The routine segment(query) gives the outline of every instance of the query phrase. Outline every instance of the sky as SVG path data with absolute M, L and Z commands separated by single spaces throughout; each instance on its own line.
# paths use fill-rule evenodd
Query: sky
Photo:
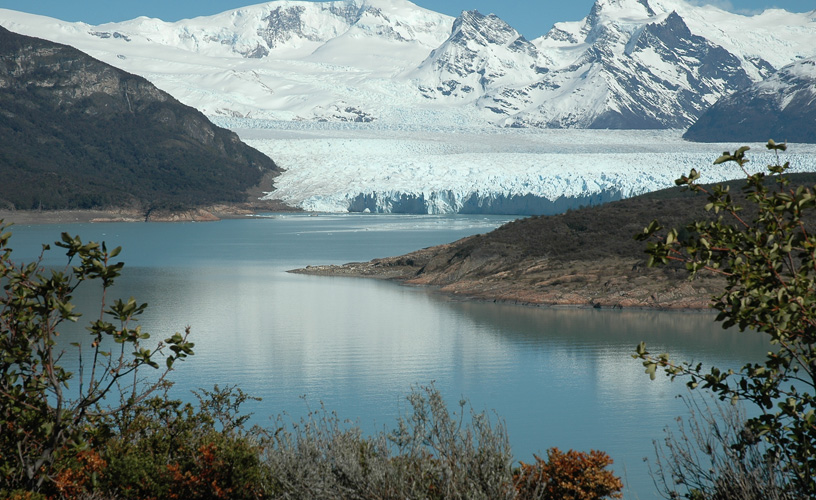
M 52 17 L 66 21 L 81 21 L 91 24 L 129 20 L 141 16 L 155 17 L 167 21 L 175 21 L 185 18 L 210 15 L 258 3 L 258 0 L 0 0 L 0 8 L 4 8 Z M 484 14 L 494 13 L 516 29 L 528 39 L 534 39 L 546 33 L 555 22 L 580 20 L 588 14 L 595 0 L 412 0 L 419 6 L 455 17 L 465 10 L 477 10 Z M 795 12 L 808 12 L 816 8 L 814 0 L 693 0 L 693 3 L 703 3 L 714 4 L 731 11 L 746 14 L 758 13 L 767 8 L 781 8 Z

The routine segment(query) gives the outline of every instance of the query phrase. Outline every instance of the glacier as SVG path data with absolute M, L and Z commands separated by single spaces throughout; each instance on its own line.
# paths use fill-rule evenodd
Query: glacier
M 276 179 L 276 191 L 267 195 L 307 210 L 327 212 L 548 214 L 624 198 L 674 185 L 674 179 L 696 167 L 710 183 L 742 176 L 731 166 L 711 166 L 718 154 L 743 144 L 695 144 L 681 140 L 682 128 L 719 97 L 764 79 L 780 67 L 816 55 L 816 11 L 801 14 L 772 9 L 750 17 L 684 0 L 598 0 L 585 20 L 556 24 L 547 35 L 529 42 L 496 16 L 467 12 L 457 19 L 420 8 L 406 0 L 344 0 L 333 2 L 274 1 L 173 23 L 147 18 L 95 26 L 0 9 L 0 25 L 13 31 L 71 45 L 105 62 L 144 77 L 185 104 L 198 108 L 217 124 L 235 130 L 244 141 L 273 158 L 286 172 Z M 816 171 L 815 145 L 794 144 L 785 156 L 798 171 Z M 758 168 L 773 161 L 761 144 L 752 144 L 752 167 Z M 602 130 L 622 128 L 654 128 L 654 130 Z
M 214 121 L 237 132 L 243 141 L 275 159 L 285 172 L 275 179 L 275 191 L 266 195 L 309 211 L 435 214 L 469 213 L 530 215 L 553 214 L 584 206 L 598 204 L 674 186 L 674 180 L 694 168 L 701 172 L 703 182 L 715 182 L 739 178 L 744 175 L 737 165 L 712 165 L 721 152 L 735 149 L 743 144 L 693 143 L 681 139 L 682 130 L 507 129 L 494 127 L 389 126 L 373 123 L 297 122 L 214 117 Z M 782 160 L 791 162 L 791 172 L 816 171 L 816 144 L 792 144 Z M 749 166 L 756 171 L 777 160 L 761 143 L 751 144 Z

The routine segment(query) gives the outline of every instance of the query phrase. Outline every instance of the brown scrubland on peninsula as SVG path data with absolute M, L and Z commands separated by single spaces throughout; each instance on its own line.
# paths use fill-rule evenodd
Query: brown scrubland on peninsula
M 486 234 L 473 236 L 448 244 L 422 249 L 405 255 L 337 266 L 314 265 L 291 272 L 316 275 L 363 277 L 394 280 L 413 285 L 430 285 L 445 293 L 464 298 L 534 305 L 554 305 L 605 308 L 642 308 L 704 310 L 709 308 L 711 296 L 723 289 L 725 280 L 707 273 L 701 273 L 692 281 L 681 266 L 647 267 L 644 243 L 633 240 L 652 220 L 657 219 L 666 227 L 683 228 L 692 221 L 716 219 L 717 215 L 705 210 L 706 197 L 677 188 L 673 188 L 598 206 L 586 207 L 559 215 L 531 217 L 514 221 Z M 814 185 L 816 174 L 795 174 L 789 176 L 795 185 Z M 740 198 L 742 181 L 736 181 L 731 189 L 736 199 Z

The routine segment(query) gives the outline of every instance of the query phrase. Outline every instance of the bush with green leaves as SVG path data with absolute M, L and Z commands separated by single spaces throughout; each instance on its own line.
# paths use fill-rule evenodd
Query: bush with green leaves
M 216 385 L 212 391 L 202 390 L 194 392 L 199 404 L 186 403 L 169 398 L 166 391 L 108 419 L 105 425 L 105 433 L 110 436 L 100 442 L 97 451 L 105 462 L 102 479 L 97 483 L 97 489 L 124 499 L 177 498 L 188 500 L 221 498 L 235 500 L 262 498 L 268 480 L 266 467 L 261 458 L 267 441 L 265 431 L 257 427 L 245 428 L 251 414 L 241 414 L 241 406 L 248 401 L 257 399 L 247 395 L 237 387 L 220 388 Z
M 145 400 L 165 379 L 175 362 L 192 354 L 193 344 L 187 340 L 189 329 L 183 334 L 177 333 L 154 346 L 147 345 L 150 335 L 134 324 L 147 306 L 132 299 L 108 301 L 107 294 L 122 270 L 123 263 L 113 261 L 121 249 L 107 250 L 105 244 L 86 243 L 65 233 L 55 245 L 66 250 L 68 262 L 64 269 L 46 269 L 42 264 L 45 253 L 51 249 L 45 244 L 37 262 L 15 265 L 10 245 L 11 231 L 0 221 L 0 377 L 0 496 L 18 488 L 33 492 L 53 489 L 56 475 L 55 464 L 65 456 L 88 450 L 104 418 L 127 411 Z M 68 346 L 57 341 L 64 322 L 77 322 L 80 317 L 72 300 L 76 289 L 91 282 L 101 283 L 102 293 L 98 316 L 89 321 L 87 341 Z M 65 349 L 77 349 L 79 365 L 72 373 L 61 364 Z M 138 372 L 143 368 L 160 368 L 160 361 L 163 366 L 154 382 L 144 383 Z
M 733 447 L 742 451 L 762 441 L 767 445 L 765 460 L 780 464 L 786 488 L 796 495 L 810 496 L 816 493 L 816 223 L 816 193 L 808 187 L 790 188 L 786 173 L 790 164 L 779 164 L 779 153 L 788 146 L 769 141 L 766 147 L 777 154 L 777 164 L 768 166 L 768 173 L 776 177 L 776 187 L 769 186 L 764 172 L 750 174 L 746 168 L 748 147 L 739 148 L 733 153 L 725 152 L 715 163 L 735 162 L 744 170 L 747 179 L 743 191 L 746 207 L 740 206 L 726 187 L 718 186 L 708 189 L 696 183 L 701 175 L 695 170 L 677 180 L 677 184 L 708 195 L 707 209 L 721 215 L 716 220 L 691 223 L 684 231 L 666 230 L 655 220 L 636 238 L 648 242 L 649 265 L 682 264 L 692 278 L 701 271 L 719 274 L 726 279 L 725 289 L 712 299 L 712 307 L 718 311 L 717 320 L 726 328 L 736 326 L 742 331 L 764 333 L 775 347 L 762 362 L 747 364 L 736 371 L 717 367 L 705 368 L 700 364 L 673 361 L 668 354 L 651 354 L 642 342 L 634 356 L 641 359 L 651 378 L 661 367 L 670 378 L 685 377 L 689 388 L 700 388 L 713 392 L 722 400 L 745 401 L 758 411 L 758 416 L 749 418 Z

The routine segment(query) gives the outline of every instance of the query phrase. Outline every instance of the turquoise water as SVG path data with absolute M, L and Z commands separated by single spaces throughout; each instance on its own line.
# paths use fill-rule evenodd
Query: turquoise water
M 543 308 L 454 300 L 426 289 L 373 280 L 292 275 L 284 271 L 312 264 L 343 263 L 393 255 L 487 231 L 508 219 L 499 217 L 463 216 L 279 215 L 275 217 L 207 223 L 143 224 L 93 224 L 14 226 L 14 260 L 29 260 L 39 254 L 40 244 L 58 239 L 61 230 L 124 247 L 125 272 L 115 288 L 115 295 L 150 303 L 140 324 L 158 338 L 191 325 L 197 355 L 180 365 L 174 375 L 176 397 L 189 398 L 189 390 L 234 384 L 263 401 L 252 406 L 257 424 L 284 411 L 296 418 L 322 403 L 370 431 L 393 428 L 396 416 L 408 409 L 404 398 L 413 385 L 435 383 L 453 407 L 464 396 L 478 410 L 492 410 L 505 419 L 516 458 L 528 461 L 550 447 L 605 450 L 615 461 L 614 469 L 627 481 L 626 498 L 658 498 L 642 458 L 654 456 L 652 443 L 686 408 L 675 396 L 684 392 L 683 386 L 661 377 L 651 383 L 631 354 L 642 339 L 656 352 L 670 351 L 676 358 L 733 367 L 763 356 L 768 348 L 760 337 L 721 330 L 709 314 Z M 99 290 L 89 290 L 78 298 L 91 313 Z M 63 265 L 55 249 L 48 265 Z M 85 335 L 80 329 L 66 334 L 72 341 Z

